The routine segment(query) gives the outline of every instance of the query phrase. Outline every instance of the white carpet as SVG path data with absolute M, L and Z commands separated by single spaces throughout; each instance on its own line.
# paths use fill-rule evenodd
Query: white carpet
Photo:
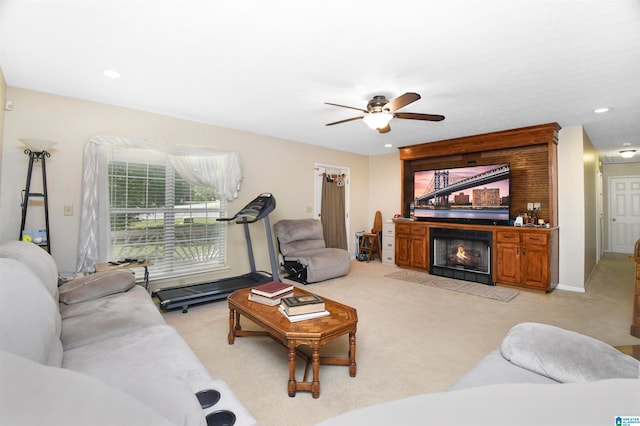
M 357 351 L 357 377 L 350 377 L 347 367 L 324 365 L 320 368 L 321 391 L 319 399 L 312 399 L 310 392 L 300 392 L 293 399 L 287 396 L 288 365 L 286 348 L 267 337 L 238 337 L 233 345 L 228 345 L 229 311 L 225 301 L 191 307 L 186 315 L 177 310 L 163 314 L 168 322 L 176 327 L 214 377 L 225 380 L 262 426 L 309 426 L 346 411 L 408 396 L 445 390 L 499 344 L 508 330 L 515 324 L 526 321 L 542 322 L 590 335 L 613 345 L 640 344 L 640 340 L 629 334 L 635 268 L 627 255 L 603 257 L 585 294 L 558 290 L 546 294 L 523 291 L 508 304 L 384 276 L 405 270 L 376 261 L 368 263 L 353 261 L 348 276 L 309 285 L 294 284 L 320 295 L 355 307 L 358 312 Z M 321 356 L 344 356 L 348 348 L 348 338 L 342 336 L 321 349 Z M 244 329 L 259 329 L 243 318 L 242 325 Z M 304 368 L 304 362 L 299 361 L 299 375 Z

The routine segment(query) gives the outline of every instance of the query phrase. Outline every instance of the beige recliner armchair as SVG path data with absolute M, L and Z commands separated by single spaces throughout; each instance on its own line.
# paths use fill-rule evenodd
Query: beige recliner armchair
M 281 263 L 288 274 L 288 278 L 305 284 L 317 282 L 346 275 L 349 271 L 350 257 L 348 251 L 336 248 L 327 248 L 324 240 L 322 223 L 318 220 L 312 219 L 300 219 L 298 220 L 281 220 L 274 225 L 274 232 L 278 241 L 281 258 Z

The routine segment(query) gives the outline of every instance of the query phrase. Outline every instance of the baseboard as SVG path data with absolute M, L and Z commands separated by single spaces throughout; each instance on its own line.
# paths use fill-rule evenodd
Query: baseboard
M 558 284 L 556 287 L 557 291 L 558 290 L 570 291 L 580 293 L 584 293 L 586 292 L 585 288 L 582 288 L 573 286 Z

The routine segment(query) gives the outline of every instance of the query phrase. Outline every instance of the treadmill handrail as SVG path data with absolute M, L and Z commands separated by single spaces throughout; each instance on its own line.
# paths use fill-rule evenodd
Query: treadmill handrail
M 264 218 L 274 210 L 276 206 L 276 202 L 275 199 L 271 193 L 262 193 L 239 211 L 232 217 L 228 218 L 218 218 L 217 221 L 232 221 L 236 219 L 236 223 L 254 223 Z

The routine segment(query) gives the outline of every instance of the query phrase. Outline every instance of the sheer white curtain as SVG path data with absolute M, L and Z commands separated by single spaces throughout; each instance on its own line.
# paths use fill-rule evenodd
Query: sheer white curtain
M 242 171 L 239 153 L 217 151 L 205 148 L 168 144 L 160 142 L 143 140 L 107 135 L 97 135 L 90 138 L 85 145 L 83 155 L 82 205 L 81 211 L 80 236 L 77 264 L 77 270 L 83 272 L 92 272 L 95 263 L 109 259 L 110 231 L 108 173 L 108 165 L 115 152 L 122 149 L 131 149 L 144 150 L 155 155 L 165 155 L 176 171 L 183 179 L 192 184 L 215 188 L 220 196 L 228 200 L 236 199 L 242 177 Z

